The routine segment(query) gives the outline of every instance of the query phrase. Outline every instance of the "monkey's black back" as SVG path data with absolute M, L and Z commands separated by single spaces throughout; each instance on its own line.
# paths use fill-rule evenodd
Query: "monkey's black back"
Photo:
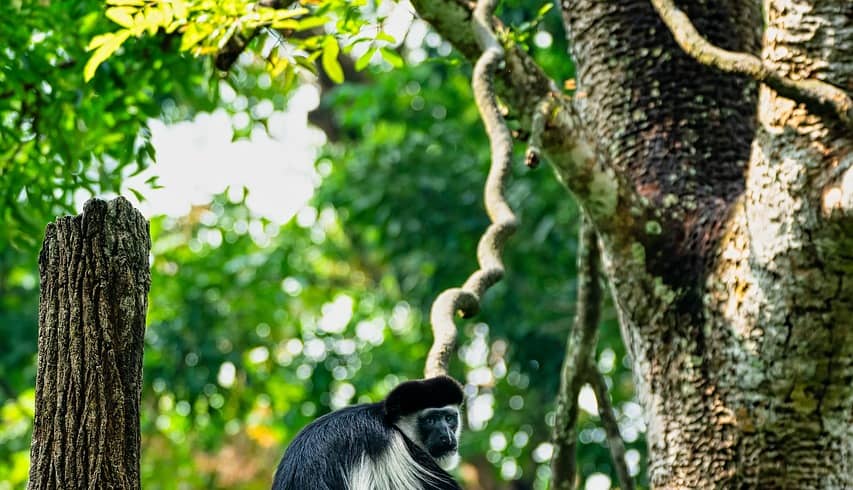
M 382 408 L 380 404 L 369 404 L 345 408 L 319 418 L 307 426 L 296 436 L 287 449 L 277 469 L 272 490 L 297 490 L 313 488 L 320 490 L 346 489 L 346 478 L 348 471 L 358 463 L 363 454 L 375 455 L 390 443 L 391 432 L 382 421 Z
M 305 427 L 290 444 L 276 470 L 272 490 L 346 490 L 348 486 L 347 479 L 356 465 L 361 463 L 363 454 L 374 460 L 389 447 L 397 429 L 385 421 L 382 403 L 358 405 L 338 410 L 319 418 Z M 417 462 L 437 475 L 442 475 L 442 481 L 424 482 L 423 490 L 459 490 L 459 486 L 428 454 L 404 437 L 409 452 Z

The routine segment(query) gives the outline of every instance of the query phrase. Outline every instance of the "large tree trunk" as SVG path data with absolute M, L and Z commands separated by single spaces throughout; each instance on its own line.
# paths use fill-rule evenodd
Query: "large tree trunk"
M 758 102 L 754 83 L 699 64 L 680 50 L 648 1 L 565 0 L 563 11 L 578 66 L 585 121 L 601 139 L 603 156 L 638 200 L 629 204 L 620 199 L 611 214 L 597 213 L 608 275 L 648 422 L 650 482 L 657 488 L 853 488 L 853 269 L 853 221 L 842 200 L 824 198 L 849 170 L 853 145 L 849 130 L 830 116 L 817 116 L 763 87 Z M 766 31 L 760 44 L 761 6 L 752 0 L 711 0 L 680 3 L 704 37 L 725 49 L 758 54 L 774 69 L 792 78 L 819 78 L 848 89 L 853 88 L 853 5 L 848 0 L 766 1 Z
M 503 99 L 525 125 L 547 100 L 542 149 L 593 222 L 599 234 L 605 268 L 648 422 L 649 478 L 656 488 L 853 488 L 853 188 L 853 133 L 832 111 L 817 113 L 754 82 L 701 64 L 681 50 L 649 0 L 561 0 L 561 8 L 578 74 L 578 89 L 572 102 L 558 95 L 526 54 L 510 50 L 499 88 Z M 677 0 L 700 33 L 719 48 L 757 55 L 776 74 L 795 80 L 821 80 L 853 93 L 853 3 L 846 0 L 743 0 Z M 413 0 L 418 12 L 469 58 L 478 55 L 468 28 L 469 6 L 454 0 Z
M 141 393 L 143 340 L 150 277 L 148 265 L 150 242 L 147 222 L 125 199 L 118 198 L 109 202 L 90 200 L 81 216 L 60 218 L 48 226 L 39 261 L 41 284 L 39 316 L 39 353 L 29 489 L 140 489 L 139 468 L 139 406 Z

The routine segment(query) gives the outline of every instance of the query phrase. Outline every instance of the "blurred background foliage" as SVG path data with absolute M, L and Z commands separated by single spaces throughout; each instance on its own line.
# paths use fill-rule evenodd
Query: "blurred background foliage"
M 408 63 L 392 71 L 386 56 L 379 56 L 357 77 L 342 60 L 349 81 L 339 86 L 305 72 L 295 79 L 271 77 L 262 57 L 247 51 L 226 75 L 215 71 L 210 60 L 183 55 L 169 36 L 144 37 L 127 43 L 99 68 L 91 83 L 82 82 L 88 38 L 115 28 L 103 15 L 103 1 L 41 2 L 25 0 L 0 3 L 0 35 L 0 322 L 0 490 L 26 486 L 34 393 L 38 295 L 37 257 L 44 225 L 58 215 L 72 213 L 81 196 L 123 194 L 142 198 L 158 183 L 152 178 L 143 189 L 127 188 L 126 179 L 157 161 L 147 125 L 152 118 L 174 123 L 214 109 L 247 116 L 249 124 L 234 128 L 234 138 L 249 138 L 254 128 L 265 128 L 269 120 L 251 109 L 262 103 L 284 111 L 296 85 L 315 84 L 321 91 L 320 105 L 309 117 L 328 137 L 314 164 L 317 185 L 311 201 L 283 226 L 253 213 L 245 203 L 252 189 L 224 192 L 182 216 L 151 216 L 152 278 L 144 360 L 142 488 L 267 488 L 284 447 L 300 428 L 319 415 L 348 404 L 379 400 L 401 380 L 420 377 L 431 338 L 427 319 L 431 300 L 444 288 L 459 285 L 475 266 L 475 244 L 487 224 L 480 198 L 488 163 L 488 145 L 468 88 L 470 67 L 419 20 L 410 27 L 423 35 L 402 39 L 394 48 Z M 549 435 L 565 340 L 574 315 L 577 209 L 547 168 L 531 171 L 518 165 L 508 194 L 523 223 L 507 250 L 507 277 L 487 295 L 480 316 L 462 323 L 459 351 L 451 370 L 466 386 L 466 426 L 458 476 L 471 488 L 547 488 Z M 643 425 L 613 310 L 605 306 L 597 360 L 610 385 L 633 472 L 645 487 Z M 500 15 L 555 80 L 574 76 L 556 12 L 537 17 L 545 2 L 504 1 Z M 614 477 L 589 390 L 584 390 L 579 432 L 580 478 Z

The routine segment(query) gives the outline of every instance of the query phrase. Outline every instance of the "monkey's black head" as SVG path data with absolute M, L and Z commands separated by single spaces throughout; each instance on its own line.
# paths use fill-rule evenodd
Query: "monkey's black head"
M 460 406 L 463 400 L 463 393 L 462 386 L 455 380 L 447 376 L 438 376 L 433 378 L 409 381 L 399 384 L 388 396 L 384 402 L 385 417 L 388 422 L 393 424 L 403 416 L 407 416 L 428 408 L 439 408 L 451 405 Z
M 455 465 L 458 459 L 457 450 L 460 431 L 460 416 L 459 407 L 464 399 L 461 385 L 451 378 L 443 376 L 433 378 L 406 382 L 396 387 L 385 400 L 384 405 L 386 420 L 401 430 L 409 439 L 427 452 L 442 466 L 446 468 Z

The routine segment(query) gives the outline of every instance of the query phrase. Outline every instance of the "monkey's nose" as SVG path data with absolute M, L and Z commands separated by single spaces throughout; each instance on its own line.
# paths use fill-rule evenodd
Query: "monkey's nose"
M 445 445 L 450 445 L 451 443 L 451 439 L 449 435 L 448 434 L 444 434 L 440 436 L 440 442 Z

